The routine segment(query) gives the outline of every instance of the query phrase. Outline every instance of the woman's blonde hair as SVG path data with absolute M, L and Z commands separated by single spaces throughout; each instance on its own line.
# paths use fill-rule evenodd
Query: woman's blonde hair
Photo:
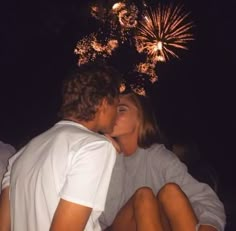
M 149 148 L 152 144 L 157 143 L 161 143 L 161 135 L 157 124 L 155 115 L 154 111 L 151 106 L 150 100 L 148 97 L 136 94 L 136 93 L 130 91 L 120 94 L 126 96 L 135 106 L 138 110 L 138 115 L 140 124 L 139 125 L 138 146 L 142 148 Z

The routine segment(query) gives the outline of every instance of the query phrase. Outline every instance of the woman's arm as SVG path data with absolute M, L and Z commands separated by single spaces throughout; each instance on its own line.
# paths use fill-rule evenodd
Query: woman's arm
M 167 183 L 174 183 L 180 186 L 181 190 L 185 193 L 188 198 L 199 221 L 199 224 L 202 224 L 202 226 L 200 230 L 204 231 L 208 228 L 215 231 L 215 226 L 217 231 L 223 231 L 225 225 L 226 219 L 225 214 L 224 207 L 222 203 L 219 199 L 215 192 L 211 189 L 209 185 L 201 183 L 192 177 L 188 172 L 186 165 L 181 162 L 176 155 L 168 150 L 164 146 L 156 152 L 151 161 L 152 165 L 156 165 L 155 170 L 161 177 L 161 182 L 163 185 Z M 210 226 L 204 225 L 203 227 L 203 224 L 207 224 Z M 153 164 L 157 162 L 160 164 Z M 153 159 L 156 158 L 156 160 Z

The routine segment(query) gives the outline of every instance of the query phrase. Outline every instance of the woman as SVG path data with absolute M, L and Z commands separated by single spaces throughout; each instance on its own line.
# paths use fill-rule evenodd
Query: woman
M 213 190 L 206 184 L 200 183 L 188 174 L 186 166 L 170 151 L 160 144 L 159 134 L 155 119 L 147 98 L 137 95 L 132 92 L 121 94 L 118 109 L 118 117 L 113 131 L 110 135 L 116 147 L 120 149 L 113 172 L 107 198 L 105 211 L 100 218 L 100 222 L 103 228 L 107 230 L 132 231 L 138 230 L 153 231 L 170 231 L 220 231 L 224 230 L 225 218 L 224 207 Z

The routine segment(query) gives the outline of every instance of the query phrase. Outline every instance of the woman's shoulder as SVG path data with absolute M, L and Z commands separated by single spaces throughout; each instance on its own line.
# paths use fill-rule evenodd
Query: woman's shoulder
M 167 147 L 163 144 L 156 143 L 154 144 L 148 148 L 147 147 L 147 152 L 153 154 L 158 155 L 171 156 L 176 155 L 173 152 L 166 148 Z
M 155 160 L 153 159 L 158 159 L 158 161 L 163 163 L 164 162 L 168 162 L 168 164 L 171 160 L 173 161 L 178 160 L 177 156 L 171 151 L 170 150 L 166 148 L 164 144 L 160 144 L 156 143 L 157 144 L 154 144 L 150 147 L 146 149 L 148 159 Z
M 186 167 L 173 152 L 166 148 L 165 145 L 159 144 L 155 144 L 148 148 L 147 159 L 147 165 L 149 166 L 150 170 L 150 171 L 154 171 L 159 173 L 161 176 L 165 177 L 170 174 L 174 174 L 179 171 L 186 171 Z

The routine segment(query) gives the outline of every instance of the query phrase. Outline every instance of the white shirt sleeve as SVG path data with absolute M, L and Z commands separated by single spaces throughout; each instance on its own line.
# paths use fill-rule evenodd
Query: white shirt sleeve
M 5 143 L 4 144 L 1 140 L 0 142 L 0 194 L 1 192 L 1 188 L 2 180 L 7 168 L 8 163 L 8 159 L 16 152 L 15 148 L 9 144 Z
M 10 177 L 12 166 L 13 164 L 16 160 L 21 154 L 23 151 L 23 147 L 21 150 L 14 155 L 9 159 L 6 173 L 4 175 L 2 182 L 2 190 L 8 186 L 10 185 Z
M 113 169 L 116 156 L 115 150 L 110 142 L 103 140 L 97 141 L 87 144 L 71 155 L 70 164 L 67 171 L 66 176 L 65 182 L 60 192 L 60 197 L 63 199 L 92 208 L 96 210 L 103 211 L 105 206 L 105 202 L 110 181 L 112 170 Z

